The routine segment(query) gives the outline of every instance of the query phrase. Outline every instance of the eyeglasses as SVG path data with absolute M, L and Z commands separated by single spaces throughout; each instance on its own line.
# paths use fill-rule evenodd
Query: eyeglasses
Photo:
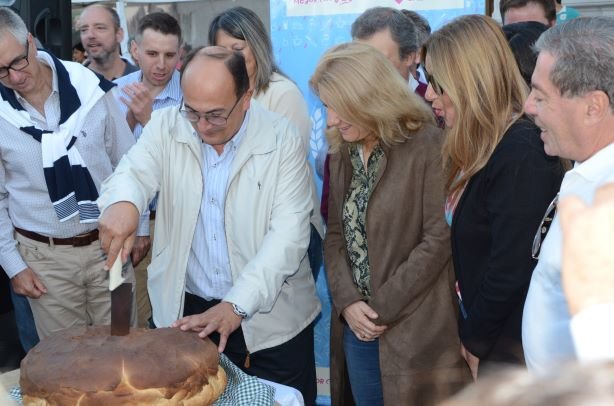
M 192 110 L 185 110 L 185 103 L 183 109 L 179 109 L 182 116 L 192 123 L 197 123 L 202 117 L 210 124 L 216 126 L 221 127 L 226 125 L 228 119 L 237 105 L 240 100 L 242 99 L 243 95 L 236 100 L 226 117 L 216 114 L 218 113 L 202 113 Z
M 548 207 L 546 211 L 538 229 L 535 235 L 532 246 L 532 259 L 538 259 L 540 252 L 542 244 L 552 224 L 554 217 L 556 213 L 558 200 L 559 195 L 557 194 Z
M 29 48 L 29 44 L 26 39 L 26 47 L 25 56 L 20 57 L 16 60 L 12 62 L 9 66 L 4 67 L 0 67 L 0 79 L 7 77 L 10 73 L 9 70 L 17 71 L 21 71 L 26 68 L 29 64 L 28 58 Z
M 441 86 L 429 72 L 422 66 L 428 83 L 431 85 L 436 94 L 440 95 L 441 96 L 444 92 L 443 88 Z

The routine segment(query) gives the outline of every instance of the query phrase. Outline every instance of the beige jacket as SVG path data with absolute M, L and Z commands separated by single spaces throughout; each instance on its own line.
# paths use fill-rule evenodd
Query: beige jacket
M 309 219 L 313 211 L 310 186 L 311 179 L 302 144 L 295 127 L 282 117 L 266 110 L 252 99 L 247 132 L 236 153 L 228 183 L 228 192 L 225 205 L 225 223 L 233 286 L 223 299 L 238 305 L 252 316 L 241 322 L 248 350 L 252 352 L 282 344 L 295 336 L 314 320 L 321 308 L 306 254 L 310 235 Z M 182 316 L 184 299 L 187 260 L 203 194 L 201 143 L 189 122 L 181 117 L 176 106 L 155 111 L 139 141 L 121 161 L 114 174 L 104 182 L 98 203 L 102 210 L 117 201 L 131 201 L 142 212 L 159 189 L 159 196 L 151 264 L 148 269 L 148 285 L 155 325 L 167 326 Z

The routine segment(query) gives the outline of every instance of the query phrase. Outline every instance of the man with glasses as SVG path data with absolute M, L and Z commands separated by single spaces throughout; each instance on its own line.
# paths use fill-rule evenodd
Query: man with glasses
M 10 278 L 14 292 L 29 298 L 39 336 L 43 338 L 53 332 L 71 326 L 110 323 L 110 299 L 108 291 L 108 276 L 102 270 L 104 260 L 98 239 L 96 201 L 100 184 L 111 172 L 122 156 L 134 143 L 134 139 L 120 113 L 110 90 L 113 85 L 79 64 L 61 61 L 50 54 L 35 48 L 34 41 L 20 17 L 8 8 L 2 7 L 0 13 L 0 148 L 0 264 Z
M 572 20 L 549 29 L 540 37 L 535 46 L 539 53 L 535 70 L 532 77 L 532 88 L 524 110 L 535 118 L 535 122 L 542 130 L 541 134 L 546 154 L 574 160 L 576 165 L 564 177 L 559 194 L 561 200 L 573 194 L 590 204 L 598 187 L 614 177 L 614 172 L 614 70 L 614 19 L 602 17 L 592 17 Z M 570 316 L 561 281 L 562 238 L 559 216 L 553 213 L 556 204 L 551 204 L 539 228 L 533 246 L 533 255 L 539 259 L 533 274 L 523 313 L 523 346 L 528 367 L 539 372 L 550 371 L 563 361 L 577 358 L 570 331 Z
M 301 391 L 307 404 L 314 404 L 316 397 L 313 322 L 320 310 L 307 254 L 310 232 L 310 216 L 313 209 L 310 186 L 311 176 L 297 129 L 281 116 L 265 110 L 253 100 L 243 54 L 218 47 L 200 48 L 188 55 L 180 73 L 184 100 L 180 108 L 169 107 L 152 116 L 136 146 L 129 152 L 103 187 L 99 203 L 101 210 L 101 238 L 111 264 L 121 248 L 124 262 L 132 247 L 139 216 L 159 189 L 156 225 L 148 283 L 155 326 L 198 331 L 201 337 L 209 336 L 232 361 L 249 374 L 294 387 Z

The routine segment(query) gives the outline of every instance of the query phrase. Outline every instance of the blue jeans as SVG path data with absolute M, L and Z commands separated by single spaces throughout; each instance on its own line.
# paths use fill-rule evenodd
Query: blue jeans
M 22 295 L 17 294 L 13 291 L 12 284 L 9 283 L 10 290 L 14 311 L 15 319 L 17 326 L 19 339 L 23 348 L 26 353 L 39 342 L 39 338 L 37 332 L 32 312 L 27 297 Z
M 384 406 L 380 368 L 379 365 L 379 341 L 365 342 L 359 340 L 347 325 L 344 325 L 343 345 L 353 397 L 357 406 Z

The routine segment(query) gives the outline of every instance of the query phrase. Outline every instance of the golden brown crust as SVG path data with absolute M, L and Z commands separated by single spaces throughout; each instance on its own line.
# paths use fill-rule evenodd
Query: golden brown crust
M 74 328 L 61 331 L 45 339 L 28 354 L 22 363 L 20 384 L 26 405 L 54 405 L 77 404 L 82 406 L 93 405 L 191 405 L 209 405 L 225 390 L 226 376 L 219 364 L 219 356 L 216 346 L 208 339 L 202 340 L 196 334 L 168 328 L 150 330 L 134 328 L 128 336 L 111 336 L 107 327 Z

